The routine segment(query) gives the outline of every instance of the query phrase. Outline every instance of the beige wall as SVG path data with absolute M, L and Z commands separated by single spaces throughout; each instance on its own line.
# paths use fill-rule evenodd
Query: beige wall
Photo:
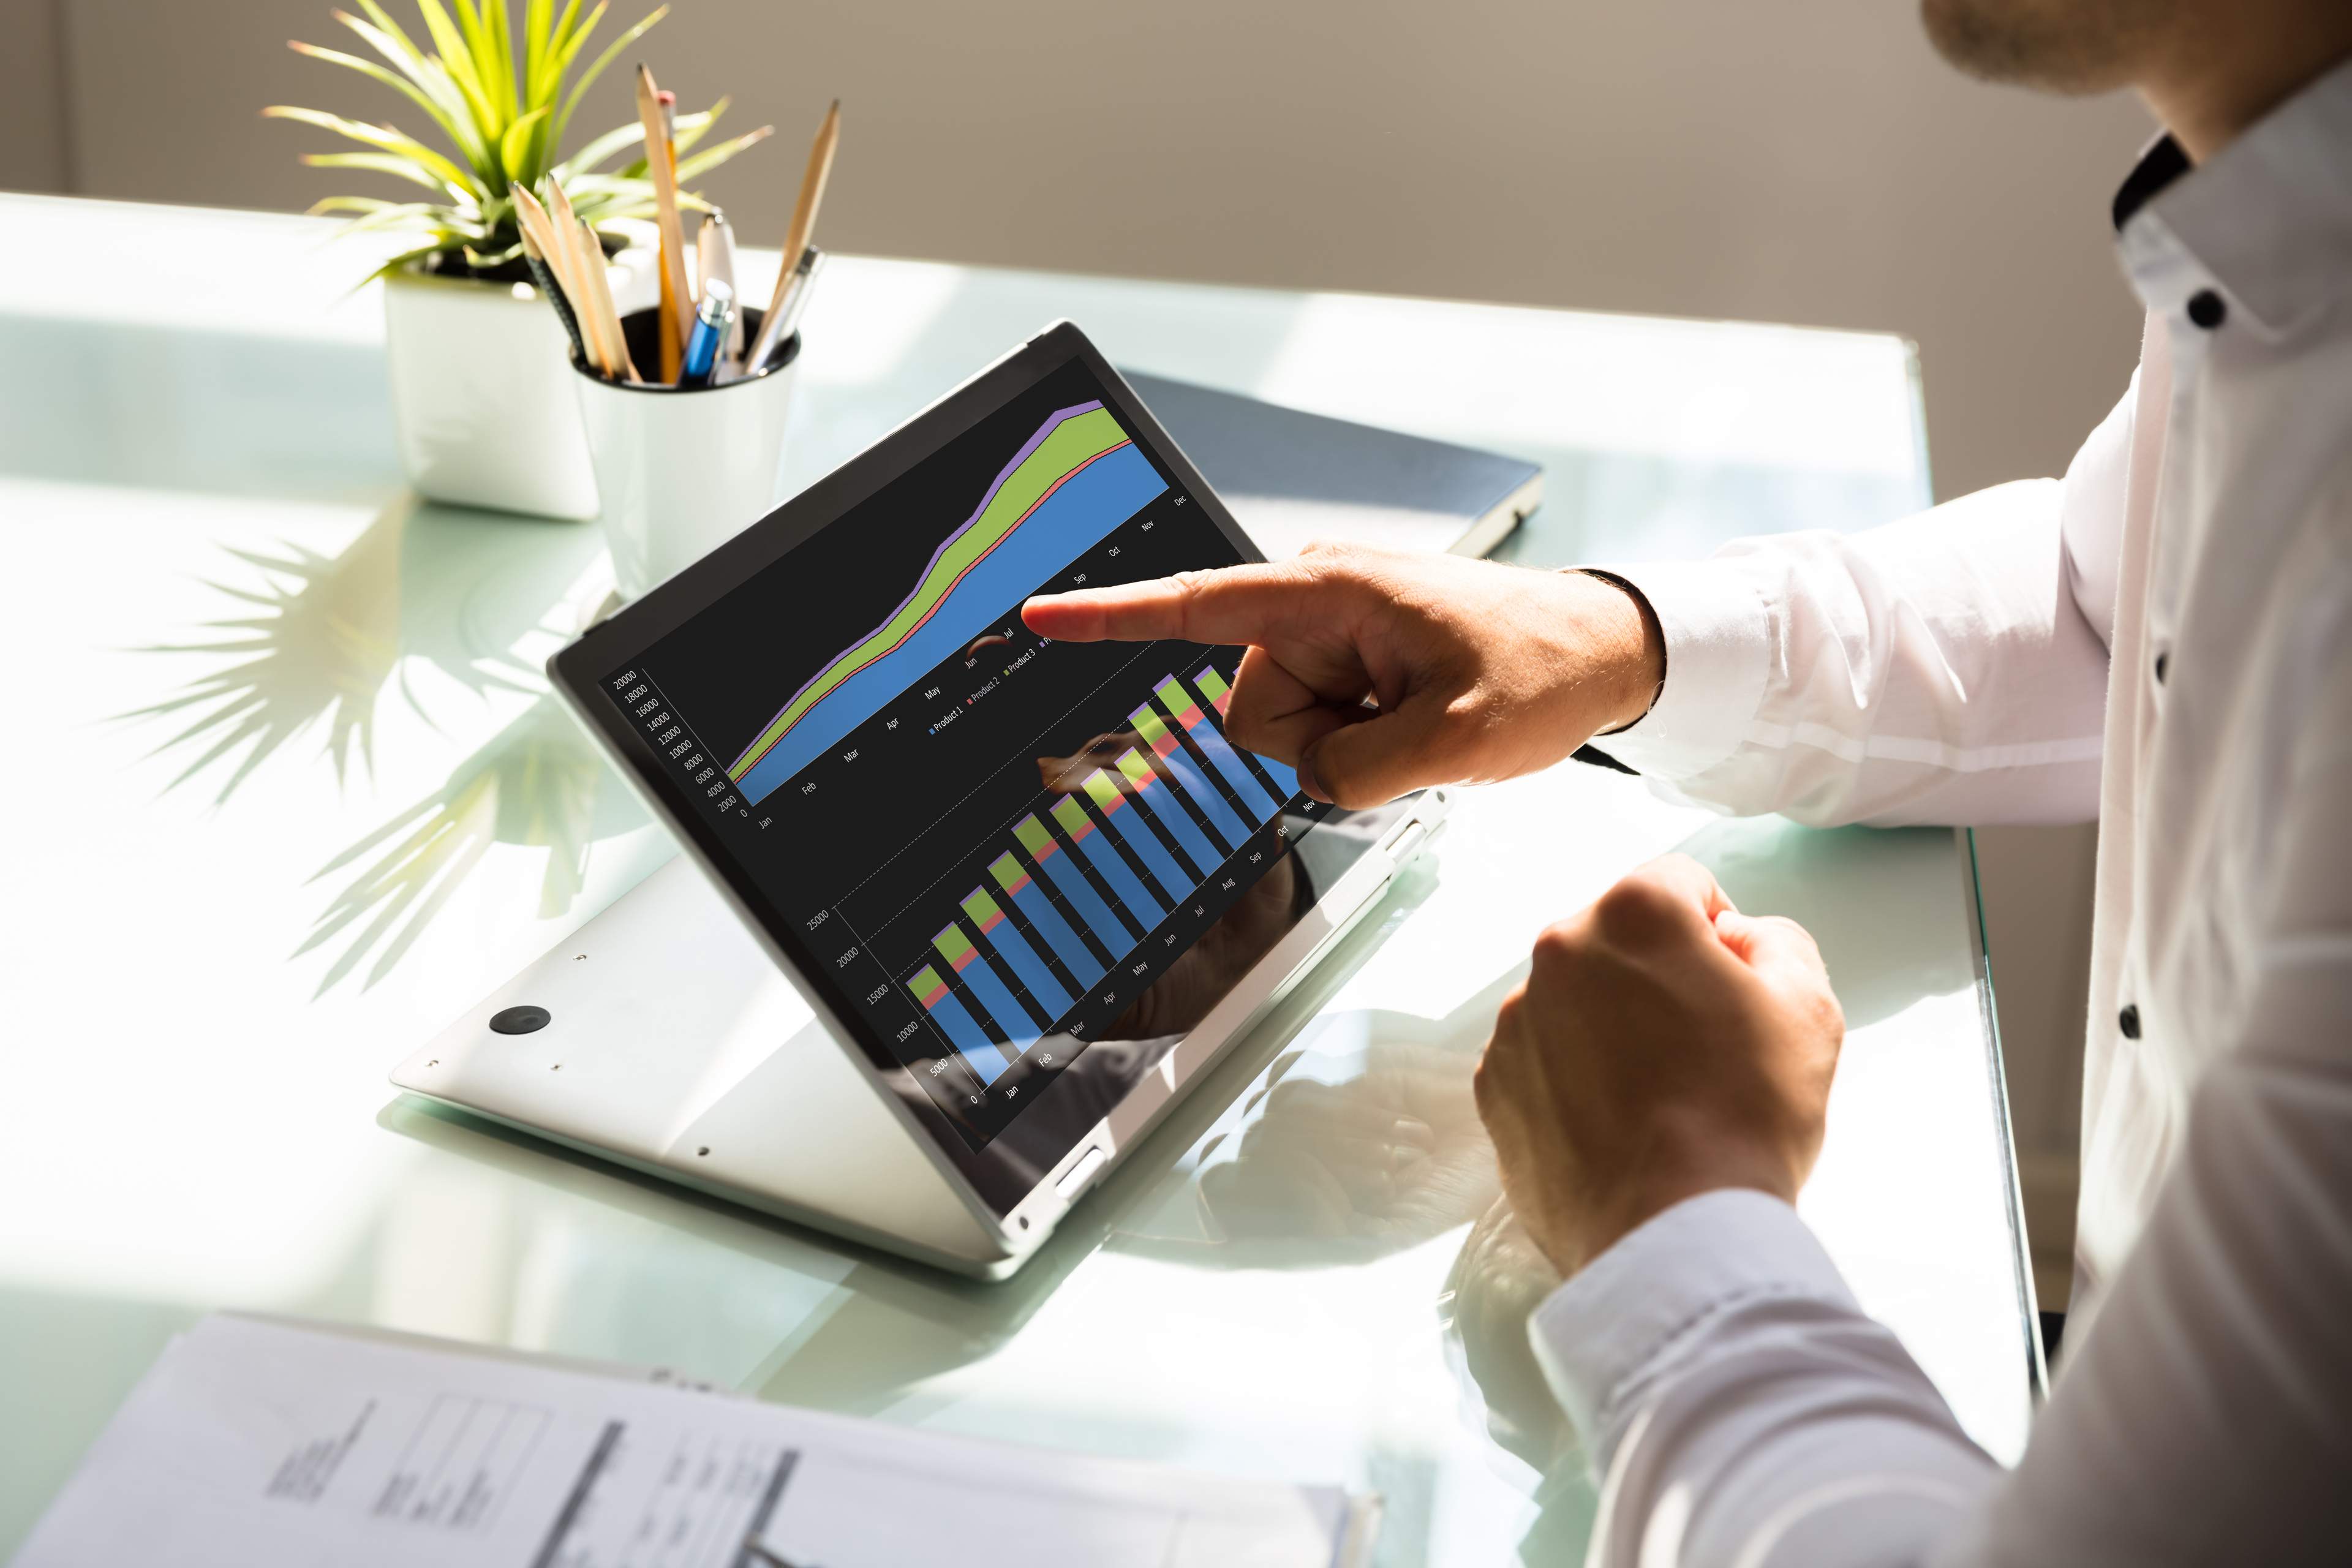
M 875 0 L 832 5 L 681 0 L 641 53 L 692 108 L 729 89 L 742 126 L 774 120 L 784 135 L 711 184 L 751 239 L 776 241 L 808 134 L 830 96 L 845 100 L 845 132 L 824 236 L 836 248 L 1147 275 L 1394 291 L 1692 316 L 1756 318 L 1899 331 L 1920 343 L 1938 493 L 2055 470 L 2120 391 L 2136 348 L 2137 317 L 2112 259 L 2104 213 L 2114 181 L 2150 127 L 2133 101 L 2057 102 L 1962 81 L 1931 57 L 1909 5 L 1884 0 L 1192 0 L 1177 5 L 1068 0 Z M 287 37 L 337 42 L 328 0 L 6 0 L 11 15 L 61 16 L 69 113 L 52 164 L 93 195 L 294 207 L 336 186 L 292 160 L 322 137 L 255 117 L 262 103 L 290 100 L 397 120 L 406 108 L 385 92 L 284 50 Z M 2090 834 L 1986 835 L 1989 900 L 2022 1138 L 2032 1149 L 2071 1149 Z M 620 71 L 585 118 L 600 127 L 630 112 Z
M 60 193 L 74 188 L 65 86 L 65 34 L 58 0 L 0 0 L 0 189 Z
M 846 129 L 825 235 L 839 248 L 1077 268 L 1900 331 L 1922 344 L 1939 485 L 1946 492 L 2057 467 L 2119 390 L 2137 339 L 2104 232 L 2105 197 L 2147 123 L 2133 102 L 2061 103 L 1963 81 L 1932 58 L 1907 5 L 1883 0 L 1458 0 L 1438 6 L 1366 0 L 878 0 L 824 7 L 741 0 L 681 0 L 642 52 L 690 106 L 731 90 L 743 125 L 773 120 L 784 134 L 711 185 L 753 237 L 780 232 L 808 134 L 830 96 L 845 100 Z M 327 138 L 254 113 L 272 100 L 331 106 L 363 117 L 415 118 L 387 91 L 286 51 L 287 37 L 341 43 L 329 0 L 51 0 L 65 16 L 79 189 L 139 198 L 293 207 L 347 183 L 294 163 Z M 631 113 L 624 71 L 613 72 L 585 119 L 602 127 Z

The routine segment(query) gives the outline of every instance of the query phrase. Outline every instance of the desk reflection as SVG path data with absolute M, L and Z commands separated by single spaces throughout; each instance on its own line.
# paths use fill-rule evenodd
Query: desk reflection
M 1524 976 L 1514 967 L 1441 1019 L 1372 1009 L 1321 1018 L 1259 1074 L 1234 1108 L 1150 1196 L 1137 1201 L 1112 1230 L 1108 1247 L 1199 1268 L 1295 1270 L 1354 1268 L 1460 1232 L 1464 1237 L 1433 1306 L 1464 1420 L 1493 1445 L 1493 1465 L 1508 1473 L 1538 1510 L 1517 1549 L 1524 1563 L 1544 1565 L 1580 1562 L 1597 1499 L 1580 1445 L 1534 1359 L 1526 1329 L 1529 1313 L 1560 1281 L 1502 1197 L 1491 1144 L 1476 1115 L 1470 1082 L 1501 1000 Z
M 545 921 L 566 913 L 583 888 L 593 844 L 643 826 L 647 817 L 559 699 L 542 696 L 520 717 L 464 759 L 436 791 L 351 846 L 320 869 L 314 881 L 359 868 L 315 921 L 297 957 L 352 932 L 318 987 L 323 994 L 376 952 L 364 984 L 373 984 L 390 971 L 495 844 L 528 847 L 546 851 L 536 916 Z
M 593 622 L 610 592 L 597 529 L 433 504 L 404 493 L 379 510 L 344 548 L 331 554 L 289 541 L 268 549 L 223 547 L 220 571 L 205 581 L 236 610 L 202 624 L 194 636 L 144 651 L 221 658 L 220 666 L 121 720 L 166 729 L 155 752 L 188 757 L 166 792 L 217 778 L 213 804 L 226 807 L 261 768 L 313 764 L 289 750 L 296 739 L 320 732 L 338 794 L 375 774 L 380 733 L 390 704 L 422 721 L 432 744 L 500 698 L 535 699 L 520 714 L 455 761 L 443 784 L 326 860 L 313 879 L 342 880 L 294 955 L 335 950 L 318 988 L 321 994 L 358 972 L 372 986 L 403 958 L 497 844 L 545 850 L 538 917 L 562 916 L 583 889 L 593 845 L 645 825 L 646 816 L 547 688 L 539 658 Z

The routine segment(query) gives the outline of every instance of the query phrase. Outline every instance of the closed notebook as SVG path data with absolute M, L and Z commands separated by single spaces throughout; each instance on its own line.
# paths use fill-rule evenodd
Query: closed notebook
M 1289 556 L 1317 539 L 1341 540 L 1402 550 L 1484 555 L 1495 549 L 1540 503 L 1544 470 L 1529 461 L 1296 410 L 1254 398 L 1131 371 L 1126 378 L 1270 559 Z

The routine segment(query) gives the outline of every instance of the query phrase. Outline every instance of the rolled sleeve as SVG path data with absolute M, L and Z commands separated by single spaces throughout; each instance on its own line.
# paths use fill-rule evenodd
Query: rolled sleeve
M 1599 738 L 1603 750 L 1642 773 L 1669 780 L 1694 777 L 1728 758 L 1747 738 L 1766 693 L 1772 658 L 1766 574 L 1747 560 L 1720 558 L 1705 562 L 1592 567 L 1593 571 L 1633 588 L 1647 601 L 1658 622 L 1664 644 L 1664 682 L 1654 707 L 1632 726 Z

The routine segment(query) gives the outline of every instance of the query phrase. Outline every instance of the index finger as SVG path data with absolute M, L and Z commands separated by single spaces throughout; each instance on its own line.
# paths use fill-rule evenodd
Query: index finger
M 1182 639 L 1210 645 L 1260 643 L 1292 611 L 1300 584 L 1297 570 L 1286 563 L 1247 564 L 1218 569 L 1190 571 L 1168 577 L 1030 598 L 1022 608 L 1023 622 L 1034 632 L 1063 641 Z

